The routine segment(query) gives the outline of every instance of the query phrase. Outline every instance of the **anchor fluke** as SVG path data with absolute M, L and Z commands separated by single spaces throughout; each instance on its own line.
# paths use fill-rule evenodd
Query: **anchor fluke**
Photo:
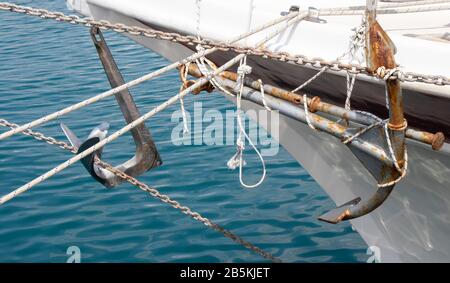
M 346 203 L 345 203 L 338 207 L 322 215 L 318 218 L 319 220 L 334 224 L 341 222 L 342 220 L 346 220 L 349 215 L 351 215 L 351 208 L 359 203 L 360 203 L 361 199 L 362 198 L 358 197 Z
M 384 203 L 392 191 L 395 185 L 390 186 L 378 188 L 375 194 L 368 199 L 363 200 L 359 197 L 336 208 L 320 216 L 318 219 L 329 223 L 336 224 L 342 221 L 349 220 L 360 217 L 366 215 L 370 213 Z
M 109 123 L 103 121 L 101 124 L 93 129 L 85 140 L 82 143 L 80 140 L 73 132 L 70 128 L 63 123 L 60 123 L 61 128 L 71 144 L 78 149 L 77 154 L 78 154 L 93 146 L 105 138 L 107 134 L 109 127 Z M 108 171 L 102 168 L 95 164 L 95 157 L 101 158 L 103 147 L 81 159 L 82 164 L 87 170 L 93 178 L 105 186 L 111 188 L 110 182 L 114 175 Z

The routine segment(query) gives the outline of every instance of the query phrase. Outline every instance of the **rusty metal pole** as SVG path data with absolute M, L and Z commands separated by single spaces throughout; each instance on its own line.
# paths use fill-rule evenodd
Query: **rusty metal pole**
M 321 101 L 319 97 L 315 96 L 307 99 L 308 106 L 311 113 L 320 112 L 326 113 L 339 118 L 343 118 L 363 125 L 370 125 L 374 123 L 374 119 L 351 110 L 349 111 L 342 107 Z M 410 129 L 406 129 L 405 136 L 420 142 L 431 145 L 433 150 L 439 150 L 442 148 L 445 141 L 445 137 L 442 132 L 432 133 Z M 303 96 L 299 94 L 295 93 L 273 86 L 264 83 L 263 86 L 265 93 L 288 102 L 298 105 L 303 105 Z M 244 80 L 244 85 L 256 91 L 260 91 L 261 87 L 261 83 L 246 76 Z M 200 79 L 203 75 L 195 64 L 189 64 L 189 75 Z M 219 76 L 229 81 L 236 82 L 238 74 L 230 71 L 224 71 Z M 180 74 L 184 72 L 184 64 L 180 69 Z M 186 81 L 188 87 L 193 81 Z M 201 89 L 198 91 L 193 91 L 192 94 L 198 94 Z M 209 85 L 205 90 L 210 92 Z M 276 106 L 274 109 L 278 109 Z M 182 81 L 184 83 L 183 78 Z
M 376 20 L 376 12 L 377 0 L 367 0 L 367 6 L 365 14 L 366 26 L 366 59 L 369 72 L 375 73 L 381 67 L 388 69 L 393 69 L 397 67 L 394 56 L 396 52 L 396 48 L 394 44 L 386 33 Z M 389 104 L 389 120 L 388 127 L 394 153 L 399 165 L 402 167 L 404 163 L 404 149 L 405 132 L 407 123 L 404 117 L 402 92 L 401 88 L 400 81 L 396 79 L 386 79 L 386 88 Z

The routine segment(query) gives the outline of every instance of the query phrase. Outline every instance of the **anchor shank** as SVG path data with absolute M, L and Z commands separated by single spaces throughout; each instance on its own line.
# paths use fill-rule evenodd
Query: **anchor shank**
M 365 15 L 366 25 L 366 59 L 369 72 L 375 73 L 379 67 L 383 67 L 387 69 L 393 69 L 397 67 L 395 60 L 396 47 L 389 37 L 380 25 L 376 19 L 376 0 L 367 0 L 367 7 Z M 404 141 L 406 126 L 406 121 L 404 117 L 404 111 L 401 85 L 399 79 L 386 79 L 386 90 L 388 98 L 389 108 L 389 121 L 388 126 L 394 152 L 399 165 L 402 165 L 404 161 Z
M 102 34 L 97 27 L 92 27 L 91 32 L 92 38 L 103 66 L 105 72 L 112 88 L 125 84 L 125 82 L 111 53 L 105 42 Z M 129 91 L 125 89 L 114 95 L 119 105 L 121 111 L 127 123 L 128 124 L 137 119 L 141 116 Z M 142 124 L 131 131 L 133 137 L 136 141 L 136 146 L 140 147 L 144 145 L 146 141 L 146 136 L 150 136 L 149 130 Z
M 136 146 L 135 156 L 127 162 L 123 164 L 123 169 L 128 175 L 137 176 L 149 170 L 154 167 L 158 166 L 162 163 L 158 152 L 148 128 L 142 123 L 130 131 Z M 125 82 L 100 30 L 98 27 L 91 27 L 90 32 L 92 40 L 96 48 L 99 58 L 102 63 L 105 72 L 112 88 L 125 84 Z M 128 89 L 125 89 L 115 94 L 116 99 L 127 124 L 131 123 L 141 117 L 141 115 Z M 114 175 L 109 181 L 109 186 L 115 186 L 124 181 Z

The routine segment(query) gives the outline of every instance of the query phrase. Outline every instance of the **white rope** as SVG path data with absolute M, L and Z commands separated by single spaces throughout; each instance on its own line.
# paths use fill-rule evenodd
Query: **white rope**
M 381 78 L 386 81 L 391 79 L 394 76 L 398 77 L 396 78 L 401 78 L 403 77 L 403 73 L 400 67 L 396 67 L 391 69 L 386 69 L 383 65 L 376 70 L 377 75 Z M 389 111 L 390 106 L 389 105 L 389 100 L 387 86 L 385 86 L 385 106 Z
M 296 12 L 290 16 L 285 18 L 286 22 L 286 25 L 280 27 L 275 30 L 262 39 L 256 46 L 258 48 L 269 41 L 276 36 L 294 24 L 304 19 L 308 16 L 308 12 L 304 12 L 300 13 Z M 211 72 L 205 67 L 205 62 L 209 64 L 211 68 L 213 63 L 204 56 L 197 59 L 196 62 L 199 68 L 200 72 L 205 75 Z M 211 82 L 213 86 L 227 94 L 231 96 L 235 96 L 230 92 L 223 87 L 214 79 L 212 79 Z M 200 44 L 196 46 L 197 51 L 201 52 L 204 49 Z M 278 22 L 279 23 L 282 21 Z
M 200 39 L 201 39 L 200 33 L 200 29 L 201 11 L 201 0 L 196 0 L 196 14 L 197 18 L 196 27 L 197 38 Z
M 381 121 L 382 119 L 375 115 L 371 113 L 366 111 L 356 110 L 352 110 L 352 111 L 366 116 L 373 119 L 375 121 Z
M 311 119 L 310 116 L 307 101 L 308 99 L 306 94 L 304 94 L 303 97 L 303 104 L 305 112 L 305 115 L 306 121 L 308 125 L 311 129 L 316 130 L 316 129 L 312 123 L 310 119 Z
M 270 112 L 273 110 L 268 106 L 266 101 L 265 98 L 265 94 L 264 87 L 263 83 L 261 79 L 256 80 L 259 82 L 260 86 L 260 90 L 262 98 L 262 101 L 265 108 L 267 110 Z
M 188 133 L 189 133 L 189 129 L 187 121 L 187 116 L 184 105 L 184 101 L 183 97 L 180 97 L 179 102 L 180 100 L 180 106 L 182 114 L 183 124 L 183 133 L 184 135 Z M 190 66 L 190 62 L 189 62 L 185 65 L 184 74 L 184 78 L 187 78 L 188 74 L 189 66 Z M 183 91 L 184 85 L 181 85 L 180 88 L 180 92 Z
M 385 183 L 378 184 L 378 187 L 386 187 L 394 185 L 402 180 L 406 176 L 408 165 L 408 156 L 406 142 L 404 145 L 404 166 L 402 170 L 395 155 L 393 149 L 391 140 L 388 129 L 388 123 L 389 119 L 383 120 L 372 114 L 376 119 L 380 119 L 378 121 L 362 129 L 355 134 L 349 137 L 343 141 L 344 145 L 350 143 L 364 133 L 373 128 L 382 124 L 384 129 L 389 156 L 396 169 L 400 174 L 398 178 L 392 181 Z M 367 111 L 362 113 L 367 114 Z
M 302 89 L 306 86 L 308 85 L 317 78 L 329 68 L 326 66 L 322 68 L 321 69 L 321 70 L 309 79 L 299 86 L 290 92 L 292 92 L 294 93 Z
M 90 154 L 101 148 L 108 143 L 118 138 L 124 134 L 147 120 L 176 102 L 177 102 L 180 97 L 184 97 L 193 90 L 206 84 L 210 80 L 211 76 L 199 79 L 193 85 L 159 105 L 139 118 L 128 124 L 116 132 L 107 137 L 96 144 L 59 165 L 42 175 L 4 196 L 0 198 L 0 205 L 27 191 L 33 187 L 61 171 Z M 232 66 L 241 60 L 246 55 L 240 54 L 217 69 L 212 75 L 216 75 Z
M 399 165 L 392 146 L 391 141 L 389 134 L 388 127 L 388 123 L 385 123 L 383 127 L 387 138 L 386 139 L 388 146 L 390 156 L 393 162 L 395 167 L 399 173 L 402 173 L 402 170 Z
M 350 38 L 348 55 L 349 57 L 349 63 L 352 64 L 355 60 L 358 64 L 362 65 L 362 60 L 360 56 L 358 56 L 358 52 L 365 47 L 365 30 L 366 28 L 365 17 L 362 17 L 362 24 L 358 27 L 353 29 L 354 33 Z M 355 73 L 351 75 L 349 71 L 348 70 L 346 75 L 347 89 L 347 96 L 345 104 L 345 109 L 350 112 L 351 109 L 351 97 L 357 75 Z
M 379 9 L 392 8 L 402 7 L 411 6 L 416 6 L 429 5 L 445 3 L 450 3 L 450 0 L 422 0 L 420 1 L 414 1 L 398 2 L 380 1 L 386 3 L 383 5 L 379 5 L 378 7 Z
M 276 29 L 261 40 L 257 45 L 257 49 L 285 30 L 289 27 L 306 18 L 310 14 L 307 12 L 295 12 L 287 15 L 285 19 L 287 24 Z M 208 74 L 210 72 L 205 65 L 205 61 L 213 69 L 213 63 L 205 57 L 201 57 L 196 60 L 196 62 L 199 68 L 200 72 L 204 75 Z M 212 79 L 211 82 L 215 88 L 231 96 L 235 96 L 223 87 L 216 79 Z M 201 52 L 204 49 L 200 44 L 196 46 L 197 51 Z M 276 23 L 283 22 L 280 21 Z
M 355 139 L 357 138 L 364 133 L 371 129 L 384 123 L 385 123 L 385 121 L 380 119 L 380 120 L 368 126 L 363 128 L 359 131 L 356 134 L 352 135 L 343 141 L 344 144 L 346 144 L 350 143 Z
M 205 62 L 208 64 L 211 69 L 215 69 L 215 64 L 205 57 L 202 57 L 198 59 L 197 58 L 196 62 L 201 74 L 206 76 L 211 73 L 211 70 L 206 67 Z M 210 82 L 214 87 L 215 88 L 221 91 L 230 96 L 235 96 L 235 95 L 222 86 L 215 78 L 212 78 Z M 205 50 L 204 49 L 201 45 L 197 45 L 197 50 L 202 51 L 200 50 Z
M 396 179 L 392 181 L 386 183 L 378 184 L 378 187 L 382 188 L 383 187 L 388 187 L 396 184 L 399 182 L 406 176 L 408 168 L 408 158 L 407 147 L 405 143 L 404 148 L 404 165 L 403 170 L 399 171 L 400 172 L 400 176 Z
M 388 2 L 380 1 L 385 3 L 377 6 L 377 10 L 389 9 L 396 8 L 404 7 L 421 6 L 432 5 L 437 4 L 450 3 L 450 0 L 423 0 L 419 1 L 415 1 L 397 2 Z M 331 13 L 332 10 L 335 14 L 332 15 L 339 15 L 339 12 L 344 12 L 357 11 L 361 13 L 367 8 L 365 4 L 360 6 L 338 7 L 321 9 L 318 11 L 324 13 L 320 15 L 324 15 L 327 13 Z
M 239 166 L 239 176 L 240 184 L 245 188 L 249 188 L 249 189 L 258 187 L 264 180 L 266 175 L 266 168 L 264 159 L 257 148 L 253 143 L 243 127 L 241 117 L 241 101 L 244 84 L 245 75 L 251 73 L 251 67 L 247 65 L 247 56 L 244 56 L 240 63 L 238 70 L 238 78 L 236 84 L 236 105 L 237 109 L 236 113 L 236 117 L 239 128 L 239 132 L 236 144 L 237 144 L 237 149 L 235 154 L 228 160 L 227 165 L 228 168 L 233 170 Z M 251 146 L 257 154 L 261 162 L 263 169 L 263 173 L 259 181 L 252 185 L 247 185 L 243 180 L 243 171 L 242 167 L 246 164 L 243 158 L 243 152 L 245 148 L 243 135 L 246 138 Z M 285 26 L 277 29 L 259 42 L 256 46 L 260 47 L 267 42 L 290 26 L 300 21 L 308 16 L 308 11 L 303 13 L 295 13 L 295 16 L 288 20 Z
M 377 10 L 377 14 L 389 14 L 412 13 L 426 12 L 437 11 L 450 10 L 450 5 L 444 4 L 442 5 L 428 5 L 404 7 L 393 7 L 383 6 Z M 364 13 L 365 7 L 362 6 L 358 7 L 340 7 L 321 9 L 319 11 L 319 16 L 341 16 L 356 15 L 360 15 Z M 357 9 L 361 7 L 363 9 Z
M 355 59 L 357 53 L 364 45 L 364 17 L 362 23 L 358 28 L 353 28 L 354 34 L 350 36 L 350 41 L 349 45 L 348 50 L 341 55 L 335 60 L 340 61 L 347 56 L 349 56 L 349 63 Z M 322 68 L 321 67 L 320 71 L 313 76 L 302 84 L 290 92 L 296 92 L 302 89 L 311 83 L 324 73 L 330 67 L 326 66 Z M 356 75 L 352 75 L 352 81 L 349 80 L 349 71 L 347 71 L 347 99 L 346 104 L 350 105 L 350 99 L 353 88 L 355 81 Z M 358 62 L 361 63 L 361 59 L 357 58 Z
M 347 89 L 346 94 L 345 109 L 346 111 L 350 111 L 351 109 L 351 97 L 355 82 L 356 78 L 356 75 L 354 74 L 351 75 L 351 79 L 350 80 L 350 75 L 347 71 L 346 77 L 346 81 Z
M 238 77 L 236 87 L 236 94 L 237 92 L 236 101 L 237 108 L 236 111 L 236 118 L 239 128 L 239 132 L 238 137 L 236 142 L 237 148 L 236 153 L 231 157 L 227 163 L 228 168 L 233 170 L 239 166 L 239 179 L 240 183 L 244 188 L 251 189 L 258 187 L 264 180 L 266 175 L 266 168 L 264 159 L 259 151 L 250 138 L 247 134 L 244 127 L 242 122 L 241 111 L 241 100 L 243 91 L 245 74 L 246 75 L 251 73 L 251 67 L 246 64 L 246 56 L 244 56 L 239 65 L 238 70 Z M 246 163 L 243 157 L 243 155 L 245 148 L 245 138 L 258 156 L 261 162 L 263 171 L 262 175 L 259 181 L 254 184 L 250 185 L 246 184 L 243 179 L 243 167 Z

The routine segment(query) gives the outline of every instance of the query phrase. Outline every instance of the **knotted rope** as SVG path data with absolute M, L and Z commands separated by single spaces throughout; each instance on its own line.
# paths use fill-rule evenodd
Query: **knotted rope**
M 246 62 L 246 56 L 240 61 L 238 69 L 238 77 L 236 87 L 236 107 L 236 118 L 239 128 L 239 132 L 236 144 L 237 147 L 236 152 L 229 160 L 227 163 L 228 168 L 233 170 L 239 166 L 239 179 L 240 183 L 244 188 L 251 189 L 258 187 L 264 180 L 266 175 L 266 168 L 264 159 L 259 151 L 250 138 L 247 134 L 244 127 L 242 122 L 241 111 L 241 101 L 244 84 L 245 75 L 250 74 L 252 69 Z M 260 160 L 262 165 L 263 171 L 262 175 L 259 181 L 254 184 L 250 185 L 246 184 L 243 180 L 243 167 L 246 164 L 243 155 L 245 148 L 245 138 L 258 156 Z

